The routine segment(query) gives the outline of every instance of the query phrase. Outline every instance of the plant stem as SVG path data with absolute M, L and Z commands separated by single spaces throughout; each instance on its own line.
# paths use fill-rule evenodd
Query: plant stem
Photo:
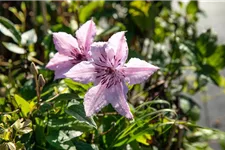
M 176 128 L 177 128 L 175 124 L 174 124 L 171 130 L 170 135 L 168 141 L 167 148 L 166 146 L 165 150 L 170 150 L 170 148 L 172 144 L 172 140 L 175 135 Z

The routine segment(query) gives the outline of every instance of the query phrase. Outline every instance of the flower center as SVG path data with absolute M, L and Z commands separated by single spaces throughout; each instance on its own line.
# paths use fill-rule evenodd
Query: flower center
M 75 57 L 76 60 L 79 61 L 86 61 L 87 59 L 85 55 L 81 54 L 77 54 Z
M 105 70 L 105 71 L 107 74 L 111 74 L 115 72 L 115 70 L 109 67 L 108 66 Z
M 121 79 L 125 77 L 124 76 L 123 73 L 113 68 L 109 67 L 104 67 L 106 68 L 97 68 L 96 71 L 98 74 L 96 77 L 97 79 L 99 78 L 102 85 L 104 85 L 105 83 L 106 87 L 106 88 L 110 88 L 111 86 L 115 85 L 120 82 L 121 82 Z

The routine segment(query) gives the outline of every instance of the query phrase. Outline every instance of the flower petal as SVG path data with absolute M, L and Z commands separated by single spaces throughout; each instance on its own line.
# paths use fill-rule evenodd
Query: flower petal
M 75 63 L 76 63 L 72 57 L 66 56 L 62 54 L 59 53 L 59 52 L 54 55 L 54 56 L 49 62 L 46 66 L 46 68 L 51 69 L 49 70 L 54 70 L 55 72 L 55 79 L 64 78 L 65 78 L 64 72 L 65 74 L 74 64 Z
M 72 56 L 74 54 L 80 53 L 80 52 L 77 41 L 73 36 L 64 32 L 60 32 L 56 33 L 53 33 L 53 39 L 55 46 L 56 50 L 60 53 L 68 56 Z
M 116 68 L 119 65 L 123 65 L 125 62 L 127 58 L 128 54 L 128 48 L 125 35 L 125 32 L 118 32 L 111 36 L 111 37 L 108 41 L 107 47 L 106 48 L 106 52 L 109 59 L 110 57 L 110 59 L 113 63 Z
M 95 23 L 91 20 L 88 21 L 81 26 L 76 32 L 76 36 L 79 44 L 80 49 L 83 50 L 82 54 L 87 54 L 90 48 L 90 45 L 93 43 L 95 35 L 96 35 L 96 28 Z
M 125 64 L 125 67 L 122 67 L 118 70 L 121 70 L 125 76 L 125 80 L 130 84 L 137 84 L 142 82 L 148 79 L 153 73 L 159 69 L 159 68 L 146 62 L 146 61 L 141 60 L 137 58 L 131 58 L 127 64 Z
M 117 84 L 109 89 L 110 90 L 109 94 L 107 94 L 110 100 L 109 100 L 112 105 L 117 112 L 122 115 L 129 119 L 132 119 L 133 117 L 132 112 L 131 114 L 130 109 L 126 99 L 127 99 L 127 95 L 128 89 L 125 83 L 123 82 L 121 82 Z
M 86 94 L 84 100 L 84 105 L 85 111 L 87 116 L 91 116 L 95 113 L 99 112 L 103 107 L 110 103 L 112 104 L 112 105 L 118 113 L 130 119 L 134 118 L 133 117 L 131 113 L 128 105 L 126 101 L 126 95 L 128 91 L 128 89 L 125 84 L 121 82 L 116 85 L 111 87 L 112 88 L 106 88 L 105 84 L 98 84 L 98 85 L 91 88 Z
M 110 62 L 109 63 L 109 59 L 107 59 L 107 55 L 106 54 L 105 49 L 107 45 L 107 42 L 94 42 L 91 46 L 91 48 L 90 52 L 91 58 L 95 64 L 96 63 L 99 64 L 99 65 L 108 67 Z
M 93 87 L 90 89 L 89 90 L 85 95 L 84 102 L 84 108 L 86 113 L 86 117 L 87 115 L 88 117 L 93 115 L 93 114 L 98 112 L 105 106 L 109 103 L 106 99 L 107 95 L 105 94 L 108 94 L 104 92 L 105 86 L 100 84 L 97 84 L 99 85 Z
M 65 72 L 65 77 L 70 78 L 76 81 L 83 83 L 93 82 L 95 80 L 95 76 L 96 72 L 95 73 L 95 68 L 90 62 L 86 61 L 83 61 L 79 63 L 73 67 L 66 73 Z

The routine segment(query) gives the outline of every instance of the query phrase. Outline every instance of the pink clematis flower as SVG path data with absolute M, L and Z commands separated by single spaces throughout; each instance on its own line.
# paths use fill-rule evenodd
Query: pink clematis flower
M 159 68 L 137 58 L 133 58 L 126 64 L 125 64 L 128 54 L 128 48 L 125 36 L 125 32 L 118 32 L 111 37 L 107 42 L 98 42 L 94 43 L 91 47 L 91 52 L 92 62 L 88 62 L 86 61 L 82 62 L 70 69 L 70 71 L 65 74 L 66 76 L 82 83 L 93 82 L 95 86 L 89 89 L 84 98 L 84 105 L 86 116 L 90 116 L 97 112 L 106 105 L 111 104 L 118 113 L 128 118 L 132 119 L 134 117 L 130 111 L 127 101 L 126 102 L 128 89 L 126 85 L 126 81 L 130 84 L 137 84 L 142 82 L 152 75 Z
M 58 51 L 54 56 L 49 62 L 46 67 L 51 70 L 55 70 L 55 79 L 63 78 L 65 77 L 64 73 L 65 73 L 75 65 L 79 63 L 88 59 L 89 57 L 89 53 L 90 47 L 93 42 L 94 38 L 96 34 L 96 30 L 95 23 L 91 20 L 89 20 L 79 28 L 76 32 L 76 38 L 75 38 L 71 35 L 63 32 L 53 33 L 53 39 L 55 46 L 56 50 Z

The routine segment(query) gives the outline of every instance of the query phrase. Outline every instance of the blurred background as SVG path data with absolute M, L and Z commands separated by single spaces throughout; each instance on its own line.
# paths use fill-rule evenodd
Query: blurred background
M 122 30 L 126 30 L 126 36 L 129 47 L 129 58 L 136 57 L 143 59 L 162 68 L 154 76 L 143 84 L 130 87 L 129 97 L 128 101 L 134 108 L 144 103 L 160 99 L 169 102 L 170 106 L 177 114 L 178 120 L 202 126 L 221 130 L 225 131 L 225 101 L 224 97 L 225 87 L 224 69 L 225 65 L 225 39 L 224 28 L 225 20 L 224 16 L 225 10 L 225 2 L 189 1 L 89 1 L 66 1 L 29 1 L 21 2 L 17 1 L 13 2 L 0 1 L 0 102 L 0 112 L 12 111 L 18 107 L 12 99 L 14 94 L 18 94 L 26 100 L 30 102 L 36 97 L 32 76 L 29 72 L 29 66 L 31 62 L 34 62 L 39 70 L 43 75 L 46 81 L 46 86 L 43 90 L 47 94 L 42 97 L 43 99 L 51 97 L 55 93 L 49 89 L 62 82 L 53 80 L 54 76 L 53 72 L 44 68 L 49 60 L 56 52 L 52 39 L 51 33 L 60 31 L 75 35 L 75 31 L 84 23 L 88 20 L 92 18 L 97 26 L 97 34 L 96 41 L 106 41 L 112 34 Z M 183 141 L 177 140 L 171 145 L 169 145 L 169 149 L 176 149 L 181 146 L 184 149 L 211 149 L 225 149 L 225 142 L 220 134 L 212 132 L 201 132 L 191 128 L 189 132 L 183 134 Z M 160 149 L 160 145 L 165 146 L 166 142 L 159 139 L 168 139 L 167 135 L 160 135 L 162 134 L 150 133 L 155 138 L 155 142 L 138 142 L 146 146 L 153 145 Z M 48 145 L 38 142 L 35 146 L 51 147 L 52 143 L 47 140 Z M 157 110 L 167 107 L 162 104 L 154 106 Z M 179 138 L 182 129 L 178 128 L 177 135 Z M 156 119 L 154 123 L 162 123 L 162 120 Z M 17 116 L 11 120 L 11 124 L 19 117 Z M 9 128 L 9 124 L 3 128 Z M 66 82 L 66 86 L 70 86 Z M 91 139 L 86 137 L 84 139 Z

